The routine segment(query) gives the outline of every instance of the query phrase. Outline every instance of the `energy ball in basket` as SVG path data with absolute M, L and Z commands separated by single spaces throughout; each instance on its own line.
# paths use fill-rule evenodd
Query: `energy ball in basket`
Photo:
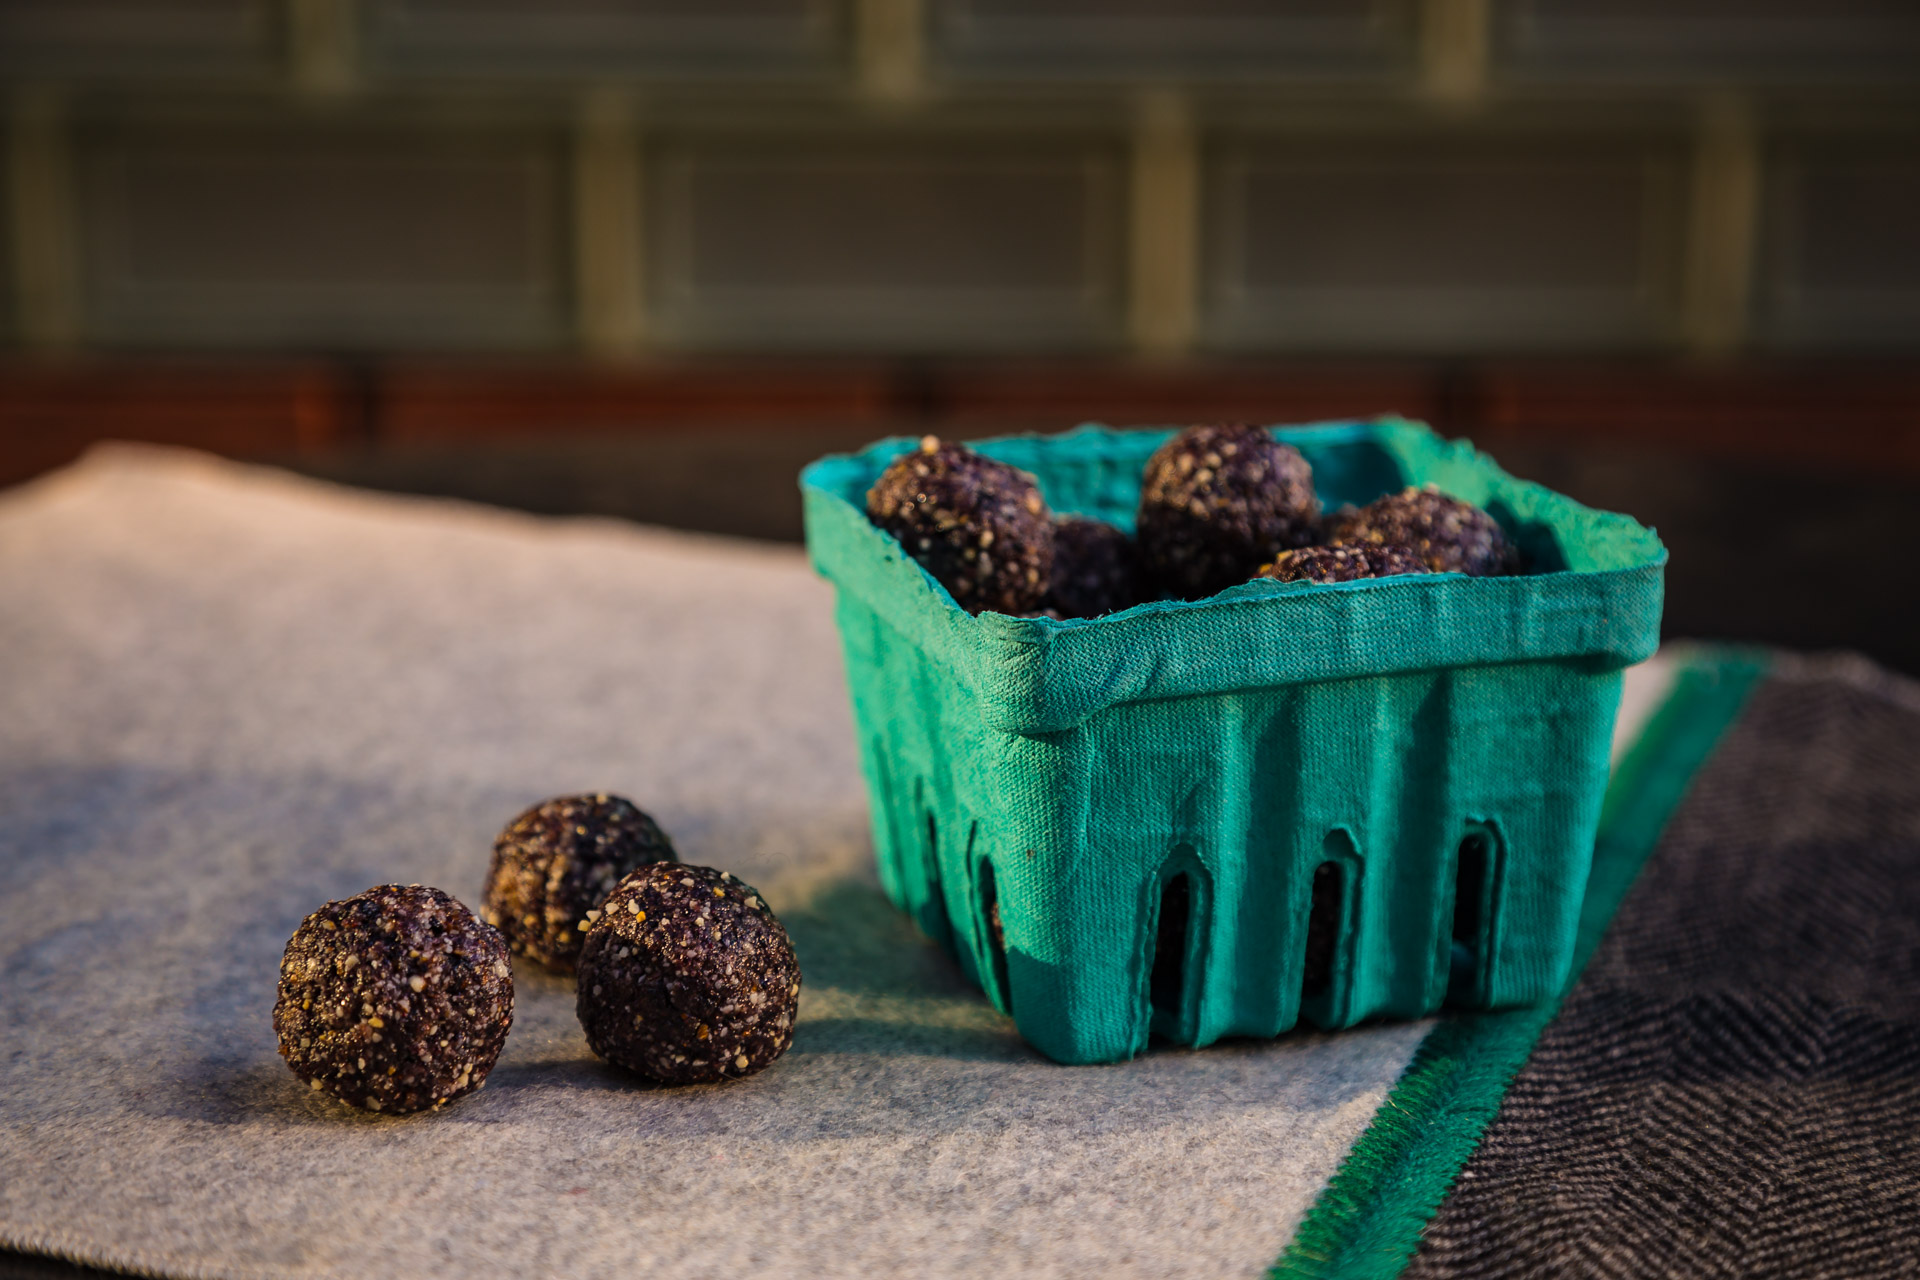
M 798 964 L 786 931 L 754 889 L 727 873 L 700 866 L 655 864 L 637 869 L 620 884 L 590 929 L 579 959 L 576 1008 L 590 1047 L 603 1059 L 664 1084 L 706 1083 L 749 1076 L 772 1064 L 791 1044 L 801 979 Z
M 944 585 L 959 606 L 973 614 L 990 610 L 1018 616 L 1041 608 L 1049 588 L 1053 557 L 1053 529 L 1048 510 L 1031 475 L 930 435 L 912 451 L 892 461 L 866 495 L 868 516 L 878 527 L 895 536 L 906 551 Z
M 1155 451 L 1144 469 L 1136 535 L 1143 567 L 1152 583 L 1168 595 L 1197 600 L 1245 581 L 1284 550 L 1319 541 L 1318 504 L 1308 463 L 1298 450 L 1274 440 L 1266 430 L 1250 424 L 1229 423 L 1189 427 Z
M 1342 510 L 1328 520 L 1327 541 L 1335 545 L 1402 545 L 1420 555 L 1433 571 L 1488 576 L 1517 573 L 1521 570 L 1520 555 L 1491 516 L 1474 506 L 1429 487 L 1411 487 L 1383 497 L 1358 510 Z
M 514 990 L 507 946 L 501 935 L 444 892 L 426 886 L 387 884 L 325 905 L 305 919 L 289 941 L 282 962 L 273 1019 L 279 1051 L 295 1074 L 317 1089 L 365 1110 L 396 1114 L 436 1107 L 481 1087 L 505 1043 L 513 1014 Z
M 1141 601 L 1136 553 L 1132 540 L 1118 527 L 1084 517 L 1065 517 L 1055 521 L 1053 571 L 1047 606 L 1061 618 L 1091 618 L 1128 608 Z
M 498 835 L 483 896 L 482 915 L 488 923 L 500 929 L 513 949 L 557 973 L 573 973 L 587 924 L 618 883 L 634 869 L 649 862 L 678 860 L 670 841 L 649 815 L 623 797 L 602 793 L 554 798 L 521 813 Z
M 1327 584 L 1399 575 L 1430 573 L 1425 560 L 1407 546 L 1314 546 L 1282 552 L 1275 560 L 1260 571 L 1260 576 L 1283 582 L 1304 581 Z

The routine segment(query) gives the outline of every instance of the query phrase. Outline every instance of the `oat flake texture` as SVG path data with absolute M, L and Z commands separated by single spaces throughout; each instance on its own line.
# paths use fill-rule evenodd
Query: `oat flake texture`
M 801 983 L 800 969 L 786 932 L 755 889 L 726 873 L 706 867 L 657 864 L 636 871 L 621 883 L 590 930 L 579 962 L 577 1012 L 594 1053 L 661 1084 L 689 1084 L 742 1078 L 766 1068 L 791 1045 Z
M 1382 497 L 1356 511 L 1340 511 L 1328 520 L 1327 540 L 1334 545 L 1367 546 L 1401 546 L 1413 549 L 1435 572 L 1457 572 L 1479 577 L 1520 572 L 1520 555 L 1491 516 L 1484 511 L 1433 487 L 1411 487 Z
M 1250 578 L 1282 550 L 1318 541 L 1318 505 L 1310 466 L 1296 447 L 1276 441 L 1263 427 L 1239 423 L 1190 426 L 1160 447 L 1149 459 L 1142 475 L 1136 531 L 1148 579 L 1162 592 L 1179 599 L 1202 599 Z
M 967 612 L 994 611 L 1018 615 L 1042 608 L 1050 585 L 1053 557 L 1053 532 L 1047 508 L 1031 476 L 958 445 L 928 435 L 914 451 L 902 455 L 878 479 L 866 496 L 867 513 L 874 523 L 897 538 L 902 548 L 932 574 Z
M 443 891 L 425 886 L 387 884 L 322 907 L 300 923 L 282 958 L 273 1022 L 280 1053 L 294 1073 L 317 1090 L 369 1111 L 400 1114 L 439 1106 L 481 1087 L 500 1053 L 512 1022 L 514 987 L 507 949 L 500 934 Z
M 497 838 L 483 896 L 482 917 L 503 932 L 513 950 L 557 973 L 572 973 L 589 923 L 618 882 L 642 863 L 677 860 L 670 840 L 649 815 L 622 796 L 599 793 L 555 798 L 524 811 Z
M 1396 545 L 1363 545 L 1348 547 L 1314 546 L 1283 552 L 1260 572 L 1260 576 L 1283 582 L 1302 581 L 1332 583 L 1431 572 L 1425 559 L 1408 547 Z

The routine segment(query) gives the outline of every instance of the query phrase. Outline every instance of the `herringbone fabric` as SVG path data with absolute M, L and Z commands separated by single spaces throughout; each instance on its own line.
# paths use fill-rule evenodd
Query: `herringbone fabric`
M 1920 1276 L 1920 699 L 1911 686 L 1853 667 L 1787 667 L 1761 687 L 1695 783 L 1586 972 L 1539 1044 L 1425 1236 L 1407 1276 Z

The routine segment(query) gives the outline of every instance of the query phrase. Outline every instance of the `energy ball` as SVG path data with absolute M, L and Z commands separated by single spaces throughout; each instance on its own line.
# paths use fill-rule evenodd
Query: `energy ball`
M 1283 582 L 1304 581 L 1319 583 L 1334 583 L 1407 574 L 1425 574 L 1430 572 L 1426 562 L 1409 547 L 1394 545 L 1380 546 L 1362 545 L 1349 547 L 1314 546 L 1282 552 L 1273 563 L 1261 569 L 1260 576 Z
M 1018 616 L 1042 608 L 1049 587 L 1054 551 L 1052 521 L 1032 475 L 927 435 L 915 450 L 894 460 L 866 495 L 869 519 L 899 540 L 904 549 L 946 587 L 958 605 L 972 614 L 990 610 Z
M 657 1082 L 678 1085 L 742 1078 L 770 1066 L 791 1044 L 802 977 L 787 933 L 754 889 L 727 873 L 700 866 L 655 864 L 637 869 L 620 884 L 589 931 L 579 959 L 576 1008 L 589 1045 L 602 1058 Z
M 1142 600 L 1137 578 L 1137 560 L 1132 541 L 1122 530 L 1100 521 L 1079 517 L 1065 517 L 1054 522 L 1054 556 L 1050 590 L 1046 604 L 1055 615 L 1063 618 L 1094 617 L 1128 608 Z
M 1434 571 L 1486 576 L 1516 573 L 1520 571 L 1520 556 L 1493 518 L 1478 508 L 1443 494 L 1434 486 L 1412 487 L 1383 497 L 1359 510 L 1344 509 L 1329 520 L 1327 542 L 1336 545 L 1401 545 L 1412 549 Z
M 651 817 L 625 798 L 602 793 L 554 798 L 527 810 L 512 821 L 497 838 L 483 896 L 482 917 L 504 934 L 513 950 L 557 973 L 573 973 L 588 922 L 625 875 L 645 863 L 678 860 L 671 843 Z
M 318 1090 L 369 1111 L 398 1114 L 433 1108 L 480 1088 L 503 1048 L 512 1019 L 515 992 L 505 939 L 449 895 L 430 886 L 386 884 L 325 905 L 305 919 L 289 941 L 282 962 L 273 1019 L 279 1051 L 295 1074 Z
M 1200 599 L 1247 580 L 1284 550 L 1319 542 L 1318 507 L 1308 463 L 1297 450 L 1274 440 L 1264 429 L 1248 424 L 1216 424 L 1189 427 L 1153 453 L 1144 470 L 1136 534 L 1143 566 L 1151 583 L 1176 598 Z

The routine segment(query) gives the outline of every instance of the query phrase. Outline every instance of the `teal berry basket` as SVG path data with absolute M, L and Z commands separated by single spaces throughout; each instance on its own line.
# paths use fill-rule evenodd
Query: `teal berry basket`
M 1304 1020 L 1323 1028 L 1431 1014 L 1445 1004 L 1485 1010 L 1549 1000 L 1566 978 L 1599 815 L 1623 667 L 1652 655 L 1658 639 L 1666 551 L 1652 530 L 1507 475 L 1488 457 L 1409 421 L 1383 420 L 1273 429 L 1307 456 L 1326 507 L 1427 483 L 1489 511 L 1529 557 L 1527 576 L 1417 575 L 1330 585 L 1254 580 L 1198 602 L 1157 601 L 1090 621 L 969 614 L 864 513 L 864 495 L 890 460 L 915 445 L 904 438 L 816 461 L 801 474 L 810 558 L 834 588 L 882 886 L 1044 1054 L 1062 1063 L 1114 1062 L 1140 1053 L 1154 1034 L 1194 1047 L 1228 1036 L 1274 1037 Z M 1034 474 L 1051 508 L 1132 527 L 1142 465 L 1172 430 L 1116 431 L 1089 425 L 1059 436 L 990 439 L 975 448 Z

